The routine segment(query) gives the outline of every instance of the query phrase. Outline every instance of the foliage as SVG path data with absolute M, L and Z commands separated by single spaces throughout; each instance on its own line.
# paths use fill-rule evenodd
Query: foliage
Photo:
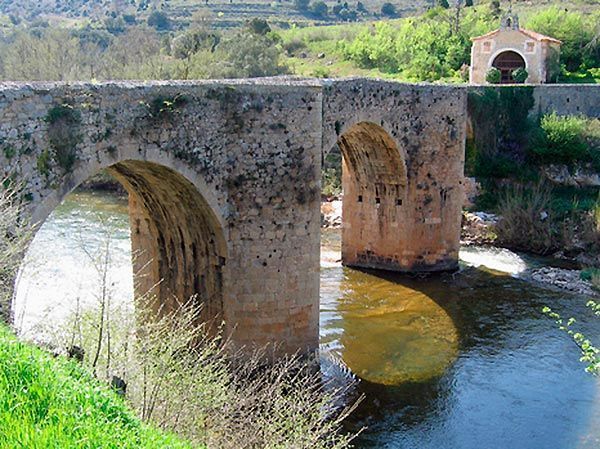
M 277 348 L 266 348 L 250 353 L 237 352 L 223 339 L 217 325 L 199 324 L 201 315 L 197 300 L 193 298 L 168 312 L 154 307 L 155 298 L 143 297 L 137 300 L 135 315 L 129 308 L 114 306 L 114 301 L 107 299 L 105 308 L 78 311 L 59 334 L 63 335 L 63 345 L 76 344 L 85 350 L 84 364 L 108 379 L 115 373 L 127 383 L 127 400 L 143 419 L 165 431 L 174 432 L 197 444 L 226 449 L 265 447 L 270 449 L 280 447 L 338 449 L 347 447 L 353 436 L 340 433 L 340 424 L 352 409 L 338 404 L 348 387 L 339 388 L 322 379 L 321 373 L 299 356 L 284 357 L 268 363 Z
M 43 150 L 37 158 L 36 161 L 36 167 L 39 173 L 44 176 L 48 177 L 50 173 L 50 166 L 51 156 L 49 150 Z
M 496 226 L 496 231 L 499 243 L 508 247 L 540 254 L 547 254 L 557 247 L 558 235 L 553 222 L 554 218 L 550 209 L 551 195 L 549 188 L 541 184 L 530 187 L 518 185 L 506 190 L 500 198 L 498 210 L 502 218 Z
M 155 10 L 149 16 L 147 22 L 149 26 L 154 28 L 158 31 L 164 31 L 169 29 L 171 25 L 170 26 L 170 21 L 167 15 L 161 11 Z
M 327 16 L 328 12 L 328 7 L 326 3 L 321 0 L 318 0 L 311 5 L 311 9 L 313 13 L 316 17 L 323 18 Z
M 519 68 L 512 72 L 512 76 L 515 82 L 521 84 L 521 83 L 525 83 L 529 75 L 526 69 L 522 68 Z
M 486 74 L 486 81 L 491 84 L 499 84 L 501 81 L 501 71 L 495 67 L 491 67 Z
M 76 146 L 81 140 L 81 136 L 79 133 L 79 127 L 81 120 L 80 113 L 71 104 L 65 103 L 52 107 L 48 112 L 45 119 L 48 124 L 48 134 L 50 146 L 52 147 L 52 156 L 56 163 L 66 172 L 70 172 L 77 158 Z
M 533 137 L 537 135 L 539 131 L 537 123 L 529 116 L 534 104 L 533 89 L 529 87 L 523 87 L 507 89 L 492 87 L 484 87 L 468 94 L 468 112 L 471 119 L 472 129 L 472 135 L 467 141 L 467 158 L 466 173 L 478 177 L 518 177 L 531 178 L 529 170 L 525 163 L 528 156 L 528 149 Z
M 396 17 L 397 13 L 395 5 L 389 2 L 387 2 L 382 5 L 381 10 L 381 14 L 385 16 L 392 17 Z
M 573 340 L 579 349 L 581 354 L 580 361 L 586 363 L 586 371 L 595 375 L 600 374 L 600 349 L 595 346 L 583 333 L 573 330 L 573 325 L 577 323 L 576 318 L 570 318 L 565 321 L 560 315 L 548 307 L 544 307 L 541 311 L 555 321 L 559 329 L 567 333 Z M 600 317 L 600 303 L 589 299 L 586 305 L 594 314 L 596 317 Z M 592 279 L 597 278 L 597 275 L 592 275 Z
M 595 128 L 600 128 L 596 122 L 600 122 L 600 120 L 574 116 L 559 116 L 555 113 L 542 116 L 540 125 L 543 132 L 537 138 L 531 150 L 532 157 L 541 164 L 549 164 L 554 163 L 572 165 L 578 162 L 593 161 L 597 156 L 597 151 L 593 150 Z
M 490 30 L 495 26 L 486 7 L 476 11 L 469 9 L 460 23 L 458 33 L 455 28 L 455 19 L 451 12 L 437 7 L 421 17 L 409 18 L 393 23 L 381 22 L 375 23 L 374 28 L 365 28 L 353 41 L 340 43 L 345 58 L 355 63 L 362 68 L 376 68 L 385 73 L 396 74 L 405 79 L 419 81 L 433 81 L 441 79 L 461 79 L 461 70 L 465 64 L 469 63 L 471 43 L 470 37 Z
M 578 12 L 569 11 L 565 8 L 554 6 L 540 11 L 530 17 L 525 26 L 530 29 L 553 37 L 562 41 L 561 50 L 561 60 L 567 70 L 571 71 L 600 66 L 600 41 L 597 36 L 597 25 L 600 20 L 600 11 L 587 16 Z
M 188 101 L 187 97 L 178 93 L 177 95 L 171 97 L 159 96 L 153 99 L 150 103 L 145 105 L 151 118 L 154 119 L 169 119 L 172 115 L 177 113 L 179 109 L 183 107 Z
M 115 393 L 92 377 L 79 364 L 52 355 L 30 345 L 19 342 L 4 325 L 0 325 L 0 436 L 0 449 L 23 447 L 34 449 L 51 448 L 100 448 L 117 447 L 125 449 L 160 448 L 170 449 L 187 448 L 192 446 L 168 434 L 158 431 L 142 423 Z
M 293 3 L 294 3 L 294 7 L 299 11 L 304 12 L 308 10 L 309 8 L 310 0 L 294 0 Z
M 271 32 L 272 30 L 270 26 L 266 20 L 257 18 L 253 18 L 253 19 L 247 22 L 247 28 L 252 32 L 256 34 L 264 36 Z
M 8 177 L 1 183 L 0 192 L 0 321 L 8 322 L 10 306 L 15 277 L 20 265 L 26 247 L 31 237 L 31 231 L 27 224 L 21 217 L 23 206 L 19 198 L 22 186 L 17 185 Z

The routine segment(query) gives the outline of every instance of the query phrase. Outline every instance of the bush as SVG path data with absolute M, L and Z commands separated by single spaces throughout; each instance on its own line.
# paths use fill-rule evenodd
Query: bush
M 512 72 L 512 76 L 515 83 L 525 83 L 529 75 L 526 69 L 522 68 L 519 68 Z
M 294 7 L 299 11 L 304 12 L 308 11 L 310 2 L 310 0 L 294 0 Z
M 585 119 L 581 117 L 571 116 L 559 116 L 555 113 L 542 117 L 540 124 L 543 133 L 533 145 L 532 152 L 535 159 L 542 164 L 550 164 L 554 163 L 572 165 L 577 162 L 589 160 L 589 156 L 588 146 L 584 137 L 587 124 Z
M 158 31 L 164 31 L 170 29 L 170 21 L 167 15 L 160 11 L 154 10 L 149 16 L 147 22 L 149 26 L 154 28 Z
M 381 10 L 381 14 L 385 16 L 391 17 L 395 17 L 397 14 L 396 8 L 394 4 L 387 2 L 382 5 Z
M 491 67 L 486 74 L 486 81 L 491 84 L 499 84 L 501 81 L 501 71 L 495 67 Z
M 191 445 L 143 424 L 115 393 L 95 379 L 79 365 L 62 357 L 54 358 L 50 354 L 32 346 L 18 341 L 4 325 L 0 325 L 0 436 L 0 449 L 10 449 L 18 447 L 37 448 L 86 448 L 161 449 L 191 449 Z
M 64 326 L 62 347 L 73 342 L 85 350 L 84 364 L 91 370 L 106 373 L 108 379 L 113 372 L 127 383 L 127 399 L 143 420 L 165 431 L 177 433 L 194 444 L 223 449 L 254 448 L 340 449 L 348 447 L 352 436 L 341 433 L 341 422 L 353 408 L 341 406 L 339 402 L 353 382 L 350 377 L 346 387 L 338 387 L 323 379 L 319 369 L 299 356 L 281 357 L 272 362 L 277 347 L 264 348 L 251 352 L 247 347 L 237 352 L 222 336 L 217 326 L 199 325 L 201 313 L 197 300 L 193 299 L 169 312 L 155 310 L 153 298 L 147 297 L 136 300 L 136 312 L 116 306 L 81 311 Z
M 506 190 L 500 198 L 498 211 L 502 217 L 496 227 L 499 243 L 507 247 L 543 255 L 549 253 L 559 245 L 559 235 L 553 223 L 554 218 L 550 210 L 551 194 L 551 189 L 539 184 L 533 187 L 527 187 L 519 185 Z
M 14 184 L 8 177 L 0 183 L 0 321 L 8 322 L 10 317 L 10 308 L 15 278 L 21 263 L 22 257 L 32 234 L 27 224 L 21 217 L 23 207 L 20 197 L 20 186 Z
M 328 8 L 326 3 L 320 0 L 313 3 L 311 9 L 313 13 L 316 17 L 323 18 L 327 16 L 328 12 Z

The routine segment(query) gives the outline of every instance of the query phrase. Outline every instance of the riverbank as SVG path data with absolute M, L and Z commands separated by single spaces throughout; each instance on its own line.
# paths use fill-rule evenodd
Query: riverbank
M 0 324 L 0 436 L 0 449 L 12 449 L 16 447 L 39 448 L 55 447 L 68 448 L 91 447 L 82 442 L 93 442 L 93 447 L 117 447 L 125 449 L 168 449 L 191 449 L 192 445 L 142 423 L 117 395 L 106 385 L 95 379 L 77 363 L 60 356 L 55 356 L 31 344 L 19 341 L 5 325 Z
M 559 257 L 547 259 L 545 266 L 527 269 L 513 275 L 519 279 L 556 290 L 565 291 L 570 293 L 596 297 L 600 297 L 600 292 L 595 289 L 591 281 L 582 279 L 581 263 L 576 259 L 570 259 L 559 253 Z M 495 228 L 501 218 L 497 215 L 483 212 L 470 212 L 464 211 L 462 221 L 461 246 L 465 247 L 474 246 L 488 246 L 511 250 L 499 244 Z M 340 229 L 342 225 L 342 201 L 337 199 L 332 201 L 323 201 L 321 205 L 321 224 L 323 229 Z M 339 263 L 339 257 L 328 252 L 324 256 L 327 262 L 334 263 Z M 564 264 L 573 265 L 574 269 L 564 268 Z

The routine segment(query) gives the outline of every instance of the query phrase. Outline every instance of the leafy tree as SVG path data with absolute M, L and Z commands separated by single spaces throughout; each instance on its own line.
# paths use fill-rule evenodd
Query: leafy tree
M 596 28 L 600 18 L 600 13 L 588 16 L 575 12 L 570 12 L 560 7 L 551 7 L 535 14 L 526 22 L 526 27 L 533 30 L 561 40 L 562 42 L 560 59 L 569 71 L 576 71 L 583 67 L 598 67 L 600 63 L 600 40 L 596 35 Z
M 474 6 L 474 4 L 473 0 L 465 0 L 465 7 L 470 7 Z
M 158 31 L 164 31 L 170 29 L 170 20 L 166 14 L 158 10 L 154 10 L 149 16 L 147 22 L 149 26 L 154 28 Z
M 498 0 L 492 0 L 491 4 L 490 4 L 492 15 L 497 18 L 498 17 L 501 15 L 501 8 L 500 1 Z
M 313 3 L 311 8 L 313 13 L 316 17 L 323 18 L 327 16 L 328 12 L 328 8 L 325 2 L 321 0 L 319 0 Z
M 449 6 L 448 0 L 437 0 L 437 5 L 445 9 L 449 9 L 450 5 Z
M 133 14 L 124 14 L 123 17 L 123 19 L 127 25 L 135 25 L 137 22 L 136 16 Z
M 247 26 L 250 31 L 255 34 L 263 36 L 271 32 L 271 28 L 268 23 L 265 19 L 258 18 L 254 18 L 247 22 Z
M 367 14 L 369 12 L 361 1 L 358 1 L 357 3 L 356 10 L 358 13 Z
M 106 30 L 110 33 L 115 35 L 121 33 L 125 31 L 126 25 L 125 21 L 120 17 L 114 18 L 110 17 L 105 19 L 104 23 Z
M 397 13 L 395 5 L 389 2 L 387 2 L 382 5 L 381 10 L 381 14 L 385 16 L 392 17 L 396 17 Z
M 304 12 L 308 11 L 310 2 L 310 0 L 294 0 L 294 7 L 299 11 Z

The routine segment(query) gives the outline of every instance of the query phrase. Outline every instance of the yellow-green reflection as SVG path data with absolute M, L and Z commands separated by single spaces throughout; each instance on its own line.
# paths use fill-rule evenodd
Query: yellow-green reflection
M 370 274 L 344 268 L 344 276 L 340 286 L 341 298 L 338 304 L 338 312 L 341 317 L 342 334 L 340 338 L 343 359 L 350 369 L 361 378 L 378 384 L 395 385 L 411 381 L 422 381 L 441 375 L 448 366 L 456 359 L 458 352 L 458 333 L 451 318 L 435 301 L 422 292 L 405 285 L 380 278 Z

